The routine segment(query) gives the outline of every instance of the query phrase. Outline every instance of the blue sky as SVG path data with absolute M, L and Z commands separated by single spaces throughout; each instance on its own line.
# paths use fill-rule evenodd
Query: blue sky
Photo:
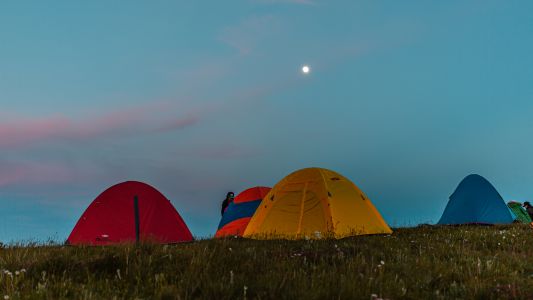
M 464 176 L 477 172 L 493 183 L 506 200 L 531 200 L 533 189 L 532 131 L 533 125 L 533 19 L 529 16 L 533 4 L 525 1 L 358 1 L 288 0 L 246 0 L 238 1 L 173 1 L 112 3 L 108 1 L 40 3 L 5 2 L 0 5 L 0 241 L 65 239 L 84 209 L 104 188 L 125 180 L 144 180 L 168 196 L 196 236 L 212 236 L 219 221 L 219 205 L 228 189 L 237 192 L 254 185 L 272 185 L 294 170 L 312 166 L 330 168 L 350 178 L 365 192 L 392 226 L 406 226 L 438 221 L 449 196 Z M 299 70 L 303 64 L 311 65 L 312 73 L 304 77 Z

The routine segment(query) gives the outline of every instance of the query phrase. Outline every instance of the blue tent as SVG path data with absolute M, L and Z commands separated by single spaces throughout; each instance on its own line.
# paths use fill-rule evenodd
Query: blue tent
M 439 225 L 450 224 L 470 224 L 474 223 L 483 224 L 508 224 L 513 222 L 516 217 L 512 213 L 508 208 L 502 197 L 490 183 L 486 179 L 481 176 L 476 174 L 472 174 L 464 178 L 451 196 L 442 216 L 438 223 Z

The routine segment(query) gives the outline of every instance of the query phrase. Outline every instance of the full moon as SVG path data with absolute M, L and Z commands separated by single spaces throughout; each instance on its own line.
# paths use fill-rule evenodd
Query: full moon
M 301 71 L 305 74 L 308 74 L 310 71 L 310 67 L 306 65 L 304 65 L 301 70 L 303 70 Z

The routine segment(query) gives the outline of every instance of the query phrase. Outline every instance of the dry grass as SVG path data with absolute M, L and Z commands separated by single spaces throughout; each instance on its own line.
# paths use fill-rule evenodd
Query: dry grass
M 148 244 L 107 247 L 77 247 L 50 245 L 11 245 L 0 249 L 0 300 L 4 295 L 12 299 L 193 299 L 365 299 L 378 298 L 401 299 L 448 299 L 533 298 L 533 231 L 527 225 L 506 226 L 424 227 L 397 230 L 391 236 L 362 236 L 340 240 L 262 241 L 240 239 L 204 240 L 186 244 L 161 246 Z

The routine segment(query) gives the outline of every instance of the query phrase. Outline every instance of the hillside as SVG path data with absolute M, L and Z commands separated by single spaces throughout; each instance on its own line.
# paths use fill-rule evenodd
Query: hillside
M 110 247 L 77 247 L 50 245 L 19 245 L 5 246 L 0 251 L 0 299 L 58 299 L 63 298 L 86 299 L 192 299 L 361 299 L 382 298 L 395 299 L 504 298 L 533 298 L 533 250 L 528 246 L 533 245 L 533 230 L 524 225 L 507 226 L 422 227 L 396 230 L 392 236 L 362 236 L 340 240 L 260 241 L 239 239 L 203 240 L 185 244 L 163 246 L 146 244 L 137 246 L 129 245 Z

